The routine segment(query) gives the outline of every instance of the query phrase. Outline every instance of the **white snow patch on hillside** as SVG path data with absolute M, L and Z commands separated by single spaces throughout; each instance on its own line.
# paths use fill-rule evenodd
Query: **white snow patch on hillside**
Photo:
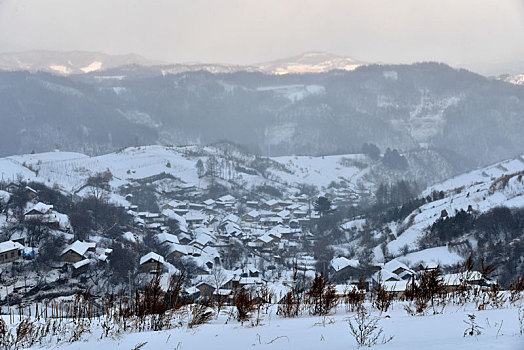
M 357 180 L 364 174 L 368 172 L 367 168 L 362 170 L 355 166 L 344 166 L 344 160 L 360 160 L 365 159 L 365 155 L 336 155 L 332 156 L 317 157 L 305 156 L 292 156 L 274 157 L 272 159 L 284 165 L 293 171 L 293 175 L 283 172 L 279 172 L 278 176 L 288 183 L 304 183 L 314 185 L 318 187 L 327 186 L 333 181 L 337 181 L 344 180 L 356 187 Z
M 69 74 L 73 71 L 71 69 L 65 66 L 61 65 L 51 65 L 48 67 L 52 70 L 62 74 Z
M 102 68 L 102 62 L 98 61 L 94 61 L 89 65 L 85 67 L 79 69 L 85 73 L 87 73 L 99 70 Z

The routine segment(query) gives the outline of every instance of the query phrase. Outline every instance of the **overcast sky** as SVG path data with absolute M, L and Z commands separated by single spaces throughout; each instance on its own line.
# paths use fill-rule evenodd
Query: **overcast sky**
M 399 63 L 427 60 L 436 60 L 458 65 L 462 64 L 524 61 L 524 0 L 253 0 L 0 0 L 0 51 L 19 51 L 35 49 L 86 50 L 113 53 L 137 53 L 146 57 L 171 62 L 194 62 L 255 63 L 316 50 L 351 56 L 360 60 Z

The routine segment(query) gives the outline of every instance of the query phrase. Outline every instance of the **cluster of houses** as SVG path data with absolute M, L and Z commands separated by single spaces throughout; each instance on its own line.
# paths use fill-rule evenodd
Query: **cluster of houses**
M 140 271 L 145 274 L 174 273 L 177 259 L 191 261 L 194 268 L 193 285 L 185 291 L 194 298 L 214 295 L 229 299 L 236 287 L 256 288 L 266 283 L 263 274 L 253 263 L 263 258 L 268 267 L 291 262 L 299 263 L 303 270 L 314 270 L 314 259 L 300 251 L 304 242 L 310 238 L 309 227 L 311 220 L 318 218 L 311 205 L 312 199 L 305 195 L 291 196 L 287 200 L 277 199 L 255 201 L 239 200 L 230 194 L 219 198 L 196 202 L 172 200 L 162 205 L 160 212 L 140 212 L 136 206 L 131 205 L 126 208 L 128 213 L 133 216 L 135 225 L 152 233 L 158 250 L 149 252 L 139 258 Z M 412 267 L 394 259 L 386 263 L 374 266 L 374 273 L 365 280 L 367 290 L 375 283 L 382 283 L 388 291 L 399 297 L 404 293 L 409 282 L 418 279 L 418 271 L 437 268 L 436 264 L 430 263 Z M 111 259 L 112 249 L 100 246 L 95 242 L 75 240 L 62 250 L 60 257 L 74 277 L 82 275 L 94 264 L 101 264 Z M 66 233 L 71 230 L 68 216 L 55 211 L 53 206 L 35 200 L 35 190 L 27 188 L 29 205 L 23 213 L 24 221 L 39 222 Z M 349 285 L 356 285 L 363 271 L 360 261 L 337 256 L 330 262 L 330 277 L 335 281 L 344 283 L 336 286 L 340 294 Z M 0 243 L 0 265 L 22 259 L 32 259 L 35 255 L 35 249 L 25 247 L 32 244 L 22 233 L 12 235 L 11 240 Z M 251 259 L 237 262 L 229 269 L 225 269 L 223 263 L 229 248 L 234 244 L 240 244 L 249 252 Z M 443 275 L 446 287 L 453 288 L 463 283 L 463 275 Z M 143 243 L 144 237 L 133 232 L 125 232 L 122 238 L 138 245 Z M 468 275 L 467 283 L 474 284 L 488 283 L 476 272 Z M 346 223 L 342 229 L 359 229 L 366 222 L 361 219 Z
M 336 280 L 344 280 L 349 284 L 355 285 L 363 282 L 367 290 L 371 289 L 373 285 L 380 284 L 384 287 L 387 292 L 392 294 L 396 298 L 402 298 L 407 289 L 412 283 L 416 284 L 422 272 L 432 270 L 438 269 L 439 265 L 435 262 L 421 262 L 411 268 L 397 259 L 393 259 L 383 264 L 376 264 L 371 267 L 376 271 L 370 276 L 361 281 L 359 279 L 363 272 L 358 260 L 350 259 L 343 257 L 337 257 L 332 260 L 330 266 L 332 277 Z M 471 271 L 467 273 L 453 273 L 443 274 L 441 278 L 443 285 L 448 291 L 452 291 L 464 284 L 482 286 L 487 286 L 494 282 L 485 277 L 478 271 Z

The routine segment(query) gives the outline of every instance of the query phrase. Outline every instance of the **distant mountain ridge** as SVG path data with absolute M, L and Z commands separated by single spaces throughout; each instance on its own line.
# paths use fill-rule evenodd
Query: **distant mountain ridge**
M 97 52 L 79 51 L 54 51 L 36 50 L 32 51 L 9 53 L 0 53 L 0 70 L 13 71 L 26 71 L 35 72 L 39 71 L 57 74 L 67 75 L 76 74 L 83 74 L 132 64 L 136 65 L 147 66 L 163 64 L 159 61 L 150 60 L 136 54 L 116 55 L 111 55 Z
M 197 71 L 207 71 L 211 73 L 231 73 L 243 71 L 250 72 L 262 72 L 268 74 L 318 73 L 334 70 L 353 70 L 365 63 L 348 57 L 338 56 L 322 52 L 309 52 L 296 56 L 273 61 L 249 65 L 202 63 L 180 63 L 172 64 L 148 59 L 135 54 L 119 55 L 111 55 L 102 53 L 83 51 L 28 51 L 13 53 L 0 53 L 0 70 L 13 71 L 26 71 L 35 72 L 39 71 L 62 75 L 85 74 L 95 72 L 102 72 L 115 69 L 121 72 L 127 72 L 135 74 L 174 74 Z
M 437 63 L 423 63 L 410 65 L 365 65 L 351 71 L 336 70 L 324 73 L 286 74 L 282 75 L 240 71 L 215 74 L 203 71 L 173 74 L 143 73 L 142 67 L 128 66 L 128 74 L 118 67 L 108 71 L 66 76 L 24 72 L 0 72 L 0 156 L 59 149 L 94 154 L 113 151 L 122 147 L 152 144 L 177 145 L 198 144 L 203 146 L 223 139 L 244 145 L 252 151 L 271 156 L 288 155 L 327 155 L 359 152 L 364 143 L 375 143 L 383 153 L 388 147 L 405 153 L 420 149 L 437 150 L 451 160 L 455 168 L 467 164 L 463 171 L 513 157 L 524 152 L 524 91 L 522 87 Z M 420 164 L 431 161 L 432 154 L 421 152 L 415 161 Z

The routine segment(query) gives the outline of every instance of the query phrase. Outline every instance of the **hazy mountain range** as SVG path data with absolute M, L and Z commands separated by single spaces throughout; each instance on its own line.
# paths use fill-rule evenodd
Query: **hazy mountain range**
M 253 151 L 272 156 L 296 154 L 319 155 L 359 152 L 363 143 L 375 143 L 383 152 L 389 147 L 405 152 L 427 149 L 433 150 L 432 156 L 418 159 L 419 163 L 429 162 L 435 151 L 451 163 L 451 167 L 462 171 L 522 154 L 524 147 L 524 87 L 435 63 L 404 65 L 364 65 L 354 69 L 361 62 L 317 53 L 313 53 L 258 66 L 250 70 L 211 64 L 202 72 L 202 65 L 192 66 L 194 71 L 185 69 L 183 65 L 154 64 L 141 66 L 140 57 L 126 56 L 103 63 L 100 70 L 85 67 L 95 67 L 90 59 L 103 60 L 104 56 L 92 57 L 84 61 L 63 54 L 63 61 L 39 60 L 41 65 L 56 64 L 82 74 L 52 74 L 41 72 L 15 71 L 0 71 L 0 155 L 45 151 L 57 148 L 94 154 L 111 151 L 121 147 L 148 144 L 207 144 L 226 139 L 244 145 Z M 301 74 L 279 74 L 284 70 L 301 70 Z M 19 62 L 19 68 L 27 67 L 28 60 Z M 329 72 L 306 73 L 310 69 Z M 344 67 L 349 70 L 330 70 L 336 67 Z
M 81 74 L 104 71 L 118 67 L 122 70 L 133 71 L 138 66 L 145 68 L 149 67 L 150 72 L 166 74 L 174 74 L 189 71 L 208 71 L 212 73 L 230 73 L 240 71 L 256 71 L 271 74 L 306 73 L 316 73 L 325 72 L 336 69 L 351 70 L 366 63 L 348 57 L 338 56 L 322 52 L 308 52 L 298 56 L 250 65 L 217 64 L 209 63 L 185 63 L 173 64 L 147 59 L 136 54 L 120 55 L 110 55 L 102 53 L 81 51 L 26 51 L 28 52 L 0 53 L 0 70 L 14 71 L 23 70 L 34 72 L 38 71 L 64 75 Z

